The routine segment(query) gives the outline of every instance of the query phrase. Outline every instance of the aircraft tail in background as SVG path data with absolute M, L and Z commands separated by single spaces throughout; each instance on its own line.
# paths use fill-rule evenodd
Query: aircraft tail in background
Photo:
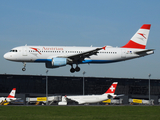
M 103 94 L 114 94 L 117 86 L 118 82 L 113 82 L 109 89 Z
M 11 92 L 10 93 L 7 98 L 15 98 L 16 88 L 13 88 Z

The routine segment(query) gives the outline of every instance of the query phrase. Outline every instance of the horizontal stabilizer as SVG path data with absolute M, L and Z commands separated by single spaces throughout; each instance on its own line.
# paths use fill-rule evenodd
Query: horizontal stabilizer
M 154 49 L 149 49 L 148 50 L 138 51 L 134 53 L 136 54 L 141 55 L 145 54 L 143 55 L 149 54 L 153 54 L 154 53 Z
M 123 94 L 119 95 L 114 96 L 116 97 L 120 97 L 125 95 Z

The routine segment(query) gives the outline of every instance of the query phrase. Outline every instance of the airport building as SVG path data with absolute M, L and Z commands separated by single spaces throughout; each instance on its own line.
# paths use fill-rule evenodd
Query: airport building
M 113 82 L 118 82 L 118 83 L 115 94 L 124 94 L 123 99 L 123 104 L 127 104 L 129 103 L 129 99 L 139 99 L 148 100 L 149 98 L 149 79 L 126 78 L 118 78 L 98 77 L 77 77 L 71 76 L 73 77 L 67 76 L 53 76 L 33 75 L 22 75 L 4 74 L 0 74 L 0 96 L 8 96 L 8 95 L 13 88 L 16 88 L 16 97 L 21 98 L 25 101 L 27 97 L 44 97 L 46 94 L 46 77 L 48 80 L 48 95 L 51 96 L 62 95 L 60 96 L 67 95 L 82 95 L 83 93 L 83 80 L 84 82 L 84 94 L 87 95 L 98 94 L 102 94 L 107 91 L 107 90 Z M 150 79 L 150 97 L 153 101 L 154 99 L 154 104 L 159 104 L 160 92 L 160 79 Z

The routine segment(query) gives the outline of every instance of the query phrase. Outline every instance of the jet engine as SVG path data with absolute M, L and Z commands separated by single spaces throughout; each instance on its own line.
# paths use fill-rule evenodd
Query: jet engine
M 52 58 L 51 62 L 46 62 L 45 64 L 47 69 L 48 68 L 55 68 L 67 65 L 68 62 L 69 64 L 69 62 L 68 58 Z

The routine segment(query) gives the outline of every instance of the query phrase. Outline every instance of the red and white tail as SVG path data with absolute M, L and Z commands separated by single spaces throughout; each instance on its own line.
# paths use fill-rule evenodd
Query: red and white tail
M 10 93 L 7 98 L 14 98 L 15 97 L 16 89 L 17 88 L 13 88 L 11 92 Z
M 132 48 L 141 49 L 145 49 L 147 42 L 148 38 L 151 25 L 152 24 L 146 24 L 142 25 L 142 26 L 135 34 L 126 45 L 125 45 L 120 48 Z
M 104 93 L 106 94 L 110 93 L 109 94 L 113 93 L 114 95 L 118 82 L 113 82 L 109 89 Z

